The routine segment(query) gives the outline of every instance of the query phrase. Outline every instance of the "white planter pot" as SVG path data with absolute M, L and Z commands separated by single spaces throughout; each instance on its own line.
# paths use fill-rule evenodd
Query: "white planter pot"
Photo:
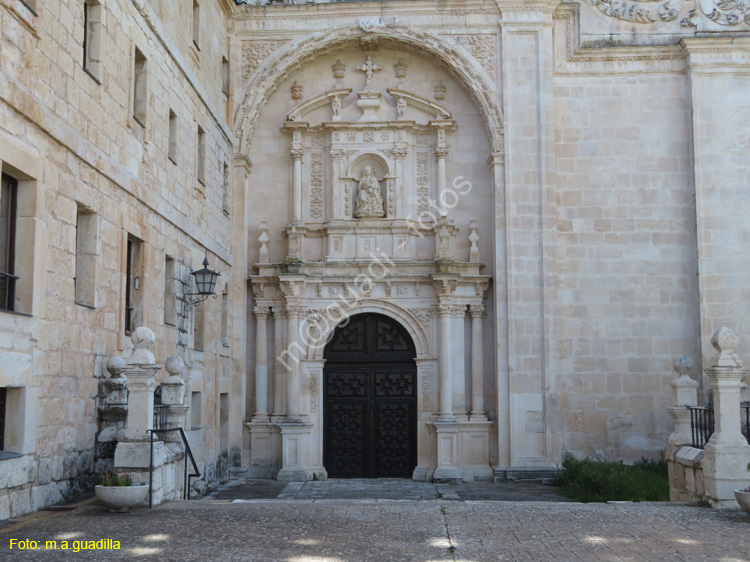
M 746 512 L 750 513 L 750 492 L 746 492 L 741 490 L 735 490 L 734 493 L 736 500 L 741 508 Z
M 95 492 L 98 499 L 107 506 L 113 509 L 124 510 L 129 510 L 144 503 L 148 495 L 148 485 L 120 486 L 109 486 L 95 485 Z

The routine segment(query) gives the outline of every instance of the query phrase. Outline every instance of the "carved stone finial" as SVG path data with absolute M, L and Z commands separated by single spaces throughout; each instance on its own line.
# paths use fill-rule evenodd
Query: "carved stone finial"
M 470 253 L 470 263 L 479 263 L 479 252 L 477 244 L 479 240 L 478 229 L 478 225 L 476 220 L 472 219 L 469 226 L 470 234 L 469 239 L 471 244 Z
M 124 371 L 125 367 L 125 361 L 122 357 L 114 356 L 109 358 L 106 365 L 106 369 L 110 374 L 111 378 L 119 378 Z
M 736 333 L 726 327 L 722 327 L 713 334 L 711 341 L 713 347 L 717 350 L 717 354 L 709 358 L 709 368 L 731 368 L 733 369 L 742 367 L 742 363 L 735 351 L 739 343 L 739 339 Z
M 142 326 L 135 329 L 130 337 L 135 349 L 128 361 L 129 364 L 135 364 L 142 365 L 155 363 L 154 355 L 148 350 L 155 342 L 155 335 L 151 330 Z
M 181 357 L 177 356 L 170 356 L 165 363 L 165 368 L 170 376 L 175 376 L 180 377 L 184 371 L 185 367 L 185 362 Z
M 339 58 L 332 67 L 333 75 L 336 82 L 335 86 L 337 89 L 343 87 L 342 81 L 345 76 L 346 65 L 342 63 Z
M 268 252 L 267 243 L 269 242 L 268 229 L 268 225 L 266 220 L 263 220 L 260 226 L 261 235 L 260 233 L 259 240 L 261 247 L 259 253 L 259 263 L 264 264 L 270 263 L 269 250 Z
M 446 96 L 446 87 L 441 80 L 434 87 L 434 98 L 439 101 L 445 100 Z
M 399 59 L 397 63 L 394 65 L 395 75 L 397 79 L 397 87 L 401 87 L 403 84 L 403 79 L 406 78 L 408 67 L 407 63 L 403 59 Z
M 295 101 L 299 101 L 303 96 L 303 86 L 296 81 L 295 81 L 291 87 L 291 91 L 292 97 Z
M 673 363 L 673 369 L 681 376 L 687 376 L 693 367 L 693 362 L 691 358 L 683 355 L 676 358 Z
M 370 33 L 376 31 L 378 28 L 383 27 L 383 23 L 377 19 L 371 18 L 359 18 L 357 23 L 360 28 L 363 32 Z
M 720 353 L 733 353 L 737 348 L 739 341 L 738 336 L 730 329 L 726 327 L 722 327 L 713 334 L 711 341 L 713 347 Z

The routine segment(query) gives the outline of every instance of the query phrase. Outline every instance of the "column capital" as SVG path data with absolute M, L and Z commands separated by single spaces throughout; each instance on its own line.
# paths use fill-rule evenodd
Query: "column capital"
M 436 158 L 441 159 L 442 159 L 446 158 L 449 153 L 449 148 L 447 147 L 436 147 L 435 150 L 435 154 Z
M 304 149 L 300 147 L 301 148 L 293 148 L 290 150 L 290 154 L 293 160 L 300 160 L 303 158 L 304 154 Z
M 470 305 L 470 313 L 472 318 L 483 318 L 485 314 L 486 308 L 484 305 Z
M 262 318 L 270 315 L 270 307 L 267 305 L 258 305 L 253 308 L 253 313 L 256 318 Z
M 438 305 L 438 313 L 440 317 L 451 317 L 453 310 L 453 305 L 448 302 L 440 302 Z

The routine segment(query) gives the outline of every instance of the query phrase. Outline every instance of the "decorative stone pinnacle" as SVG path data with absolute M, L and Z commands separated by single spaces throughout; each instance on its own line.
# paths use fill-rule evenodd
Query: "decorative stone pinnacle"
M 124 372 L 125 366 L 125 361 L 122 357 L 114 356 L 109 358 L 106 365 L 106 369 L 110 374 L 112 378 L 118 378 Z
M 181 357 L 177 356 L 170 356 L 165 363 L 165 368 L 171 377 L 172 376 L 180 377 L 184 371 L 185 367 L 185 362 Z
M 155 360 L 153 354 L 148 350 L 155 342 L 155 334 L 149 329 L 143 326 L 135 329 L 130 337 L 135 349 L 128 361 L 128 364 L 137 364 L 141 365 L 150 364 L 154 364 Z
M 693 367 L 693 362 L 691 358 L 683 355 L 676 358 L 673 363 L 673 367 L 676 372 L 681 376 L 687 376 Z

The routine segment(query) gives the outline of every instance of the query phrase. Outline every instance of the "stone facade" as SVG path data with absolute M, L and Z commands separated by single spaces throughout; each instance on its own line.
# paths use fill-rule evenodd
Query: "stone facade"
M 0 0 L 0 165 L 18 184 L 15 313 L 0 311 L 0 388 L 7 388 L 5 449 L 0 455 L 0 519 L 41 508 L 89 486 L 100 451 L 106 358 L 131 355 L 125 317 L 154 330 L 156 364 L 175 354 L 184 360 L 188 435 L 207 483 L 236 474 L 299 479 L 324 475 L 325 389 L 324 346 L 299 345 L 290 369 L 276 359 L 339 299 L 360 295 L 347 314 L 376 313 L 392 317 L 408 331 L 417 351 L 417 478 L 476 479 L 548 474 L 565 452 L 630 460 L 659 454 L 672 430 L 670 365 L 675 356 L 708 357 L 707 335 L 726 325 L 740 333 L 739 349 L 750 349 L 743 302 L 750 289 L 743 249 L 748 236 L 745 168 L 750 154 L 750 11 L 745 2 L 464 1 L 290 3 L 138 0 L 93 2 Z M 187 311 L 184 299 L 204 255 L 221 275 L 216 299 Z M 696 374 L 699 402 L 706 399 L 708 381 Z M 367 271 L 377 262 L 391 265 L 383 278 Z M 323 336 L 333 333 L 336 322 L 323 322 Z M 378 182 L 361 181 L 368 166 Z M 369 186 L 369 203 L 358 194 Z

